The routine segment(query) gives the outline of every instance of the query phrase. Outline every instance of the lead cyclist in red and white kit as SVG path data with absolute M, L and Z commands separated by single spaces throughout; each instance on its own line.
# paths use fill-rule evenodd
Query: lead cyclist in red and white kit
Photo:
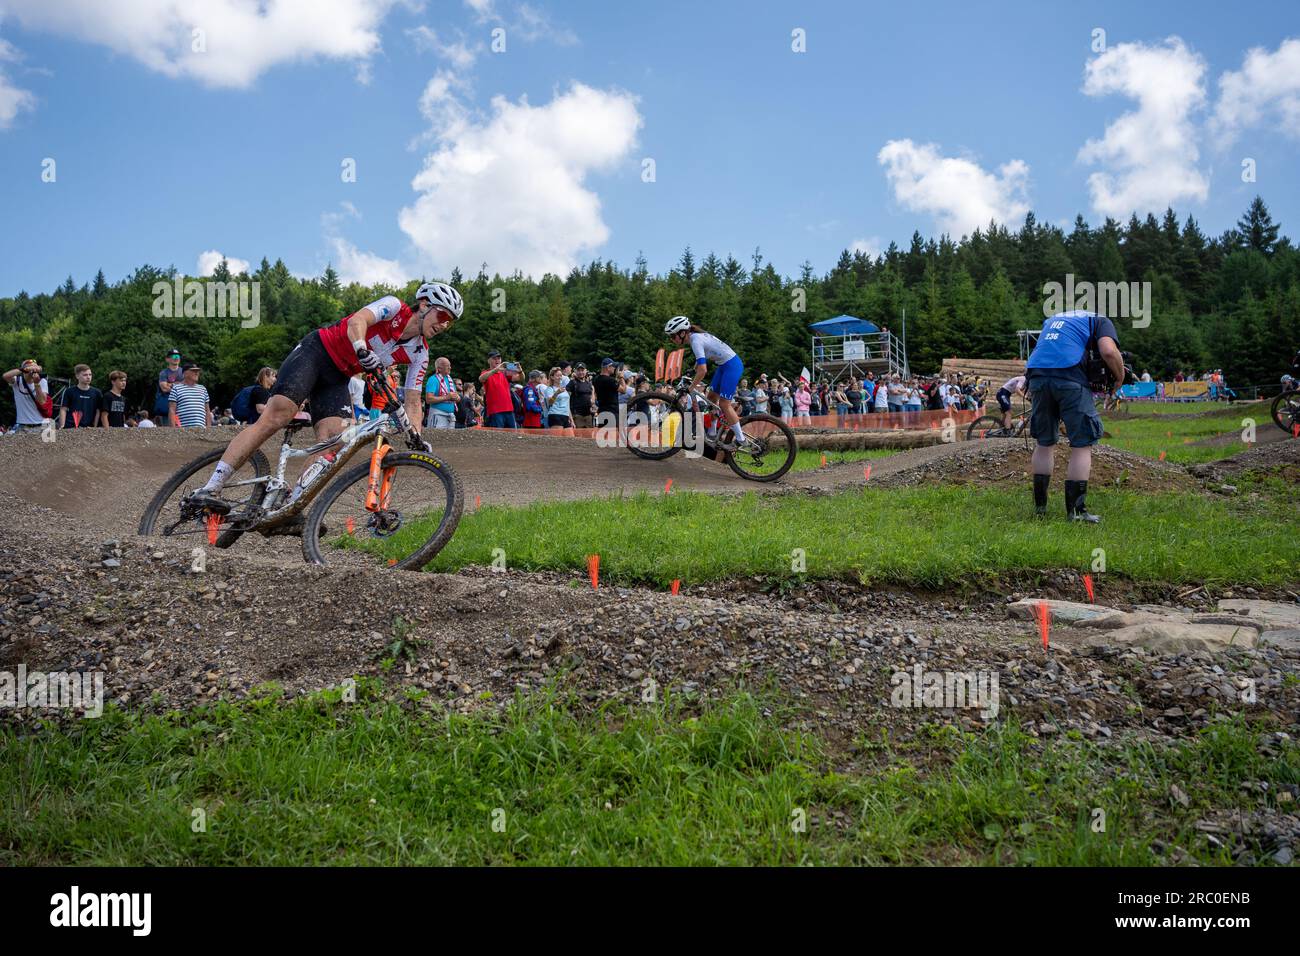
M 427 282 L 418 287 L 414 309 L 392 296 L 385 296 L 331 326 L 313 331 L 301 340 L 279 368 L 276 385 L 262 415 L 232 440 L 205 486 L 191 494 L 187 500 L 218 514 L 228 513 L 231 505 L 220 497 L 225 482 L 273 433 L 289 424 L 304 400 L 310 399 L 310 411 L 317 441 L 325 441 L 341 434 L 352 415 L 348 384 L 351 377 L 363 371 L 375 373 L 395 364 L 406 364 L 405 407 L 407 418 L 418 427 L 422 385 L 429 361 L 428 338 L 446 331 L 463 313 L 463 299 L 452 286 L 438 282 Z

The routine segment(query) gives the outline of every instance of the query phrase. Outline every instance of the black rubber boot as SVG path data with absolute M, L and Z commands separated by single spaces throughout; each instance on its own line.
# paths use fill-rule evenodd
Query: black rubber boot
M 1047 515 L 1048 499 L 1048 489 L 1051 478 L 1051 474 L 1033 474 L 1033 491 L 1036 516 L 1043 517 Z
M 1065 494 L 1067 517 L 1073 521 L 1083 521 L 1097 524 L 1100 520 L 1099 516 L 1089 513 L 1086 508 L 1087 480 L 1079 481 L 1065 480 Z

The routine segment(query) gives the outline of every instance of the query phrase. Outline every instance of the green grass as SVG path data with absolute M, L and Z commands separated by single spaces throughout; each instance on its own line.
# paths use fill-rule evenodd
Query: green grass
M 809 449 L 802 449 L 797 452 L 795 462 L 790 471 L 795 472 L 818 470 L 821 466 L 821 459 L 824 454 L 828 466 L 848 462 L 864 462 L 889 457 L 898 453 L 899 449 L 881 448 L 879 449 L 863 449 L 825 452 Z
M 1124 410 L 1135 416 L 1145 417 L 1150 416 L 1169 416 L 1190 415 L 1217 410 L 1222 411 L 1228 407 L 1226 403 L 1205 401 L 1185 402 L 1166 402 L 1128 401 L 1124 404 Z M 1238 408 L 1246 407 L 1239 404 Z
M 1216 414 L 1178 420 L 1172 413 L 1163 412 L 1126 418 L 1103 415 L 1106 430 L 1111 437 L 1103 439 L 1103 443 L 1137 454 L 1158 459 L 1162 451 L 1166 453 L 1166 460 L 1187 464 L 1207 462 L 1225 458 L 1245 450 L 1248 446 L 1238 439 L 1222 446 L 1206 447 L 1193 447 L 1190 443 L 1231 433 L 1239 437 L 1244 429 L 1243 420 L 1253 419 L 1256 432 L 1277 428 L 1270 418 L 1269 404 L 1265 402 L 1227 408 L 1217 403 L 1202 403 L 1216 410 Z
M 337 691 L 284 703 L 274 699 L 206 706 L 187 715 L 141 716 L 114 710 L 64 731 L 0 728 L 0 865 L 638 864 L 685 865 L 992 863 L 1095 865 L 1157 865 L 1152 839 L 1181 846 L 1205 864 L 1226 863 L 1192 828 L 1206 810 L 1254 806 L 1241 782 L 1267 780 L 1272 787 L 1300 781 L 1300 756 L 1292 744 L 1275 757 L 1262 756 L 1251 728 L 1234 722 L 1172 749 L 1134 743 L 1102 749 L 1072 739 L 1041 745 L 1008 723 L 971 736 L 940 726 L 909 746 L 867 743 L 875 771 L 837 773 L 817 739 L 788 731 L 763 700 L 739 693 L 693 714 L 672 702 L 578 715 L 551 695 L 466 717 L 384 700 L 367 683 L 357 703 L 343 704 Z M 1168 801 L 1171 782 L 1190 795 L 1188 809 Z M 1093 807 L 1105 811 L 1105 831 L 1092 830 Z
M 1300 551 L 1294 508 L 1285 490 L 1250 499 L 1128 492 L 1093 484 L 1088 502 L 1104 519 L 1099 526 L 1067 524 L 1060 481 L 1051 496 L 1052 516 L 1047 522 L 1032 519 L 1029 487 L 1011 494 L 1006 489 L 933 485 L 904 488 L 863 488 L 826 496 L 717 496 L 698 493 L 644 494 L 569 502 L 539 502 L 516 508 L 495 505 L 464 516 L 453 539 L 429 567 L 444 571 L 492 563 L 495 549 L 504 550 L 507 566 L 531 570 L 583 571 L 589 554 L 600 553 L 602 580 L 666 586 L 674 579 L 690 584 L 761 575 L 784 579 L 796 576 L 794 549 L 803 549 L 807 578 L 837 578 L 938 588 L 987 580 L 992 576 L 1057 568 L 1090 570 L 1096 548 L 1105 549 L 1106 571 L 1136 582 L 1288 584 L 1297 581 Z M 430 529 L 414 522 L 392 539 L 372 545 L 393 555 L 410 553 L 413 537 L 427 535 Z

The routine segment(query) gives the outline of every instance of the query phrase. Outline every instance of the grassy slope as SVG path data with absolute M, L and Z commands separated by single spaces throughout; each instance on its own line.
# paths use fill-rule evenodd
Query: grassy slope
M 1153 839 L 1188 849 L 1203 863 L 1227 863 L 1192 828 L 1206 809 L 1252 808 L 1242 781 L 1299 782 L 1300 756 L 1293 744 L 1276 757 L 1262 756 L 1251 728 L 1227 723 L 1190 743 L 1167 749 L 1134 743 L 1100 749 L 1082 740 L 1043 744 L 1004 724 L 975 737 L 940 728 L 908 749 L 868 744 L 873 771 L 837 773 L 813 739 L 782 730 L 766 703 L 741 693 L 694 716 L 669 703 L 576 718 L 566 702 L 543 698 L 471 717 L 451 717 L 362 695 L 361 703 L 343 704 L 335 691 L 285 705 L 271 698 L 241 705 L 219 704 L 183 716 L 143 717 L 114 712 L 64 733 L 17 736 L 0 728 L 0 864 L 214 865 L 572 863 L 594 864 L 1015 863 L 1094 865 L 1156 865 Z M 1173 782 L 1191 797 L 1188 809 L 1167 799 Z M 1092 807 L 1105 810 L 1105 832 L 1092 831 Z M 194 832 L 195 808 L 206 813 L 206 832 Z M 801 810 L 808 820 L 804 833 L 794 829 Z

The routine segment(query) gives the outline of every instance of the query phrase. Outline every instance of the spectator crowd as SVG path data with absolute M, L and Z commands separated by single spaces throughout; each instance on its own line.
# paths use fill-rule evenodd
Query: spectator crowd
M 456 376 L 447 357 L 436 357 L 423 385 L 424 427 L 438 429 L 485 427 L 557 430 L 569 434 L 592 427 L 600 413 L 619 414 L 619 406 L 653 387 L 647 374 L 607 357 L 593 374 L 582 361 L 525 372 L 519 362 L 506 360 L 493 349 L 478 374 Z M 275 388 L 277 370 L 266 366 L 223 407 L 214 406 L 197 363 L 184 360 L 179 349 L 169 349 L 156 381 L 152 407 L 129 412 L 125 395 L 128 375 L 116 369 L 108 373 L 106 390 L 95 386 L 93 368 L 77 364 L 71 380 L 55 380 L 56 392 L 35 359 L 3 374 L 12 391 L 17 413 L 12 430 L 43 428 L 49 419 L 56 428 L 205 427 L 256 422 Z M 975 377 L 872 375 L 812 383 L 764 374 L 741 381 L 736 397 L 741 415 L 768 414 L 796 423 L 823 416 L 981 407 L 986 385 Z M 357 418 L 376 417 L 382 410 L 359 375 L 350 381 L 351 401 Z

